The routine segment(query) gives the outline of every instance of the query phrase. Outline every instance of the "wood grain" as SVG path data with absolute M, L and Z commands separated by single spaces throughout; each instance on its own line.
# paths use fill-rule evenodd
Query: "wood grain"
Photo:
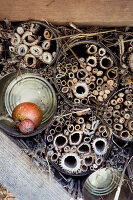
M 5 135 L 1 132 L 0 133 L 0 183 L 5 186 L 8 190 L 20 200 L 70 200 L 70 196 L 69 195 L 63 188 L 63 187 L 54 180 L 41 173 L 40 174 L 36 168 L 30 168 L 31 165 L 30 160 L 28 156 L 21 152 L 20 148 Z
M 28 0 L 24 1 L 20 0 L 0 0 L 0 20 L 7 18 L 13 21 L 20 21 L 27 20 L 31 19 L 44 21 L 45 20 L 52 22 L 56 24 L 65 24 L 69 22 L 73 22 L 80 25 L 90 25 L 113 26 L 133 26 L 133 0 L 39 0 L 41 1 L 33 0 Z

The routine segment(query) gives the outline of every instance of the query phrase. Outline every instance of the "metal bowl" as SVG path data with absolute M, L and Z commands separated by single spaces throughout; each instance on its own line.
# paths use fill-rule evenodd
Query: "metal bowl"
M 89 189 L 90 193 L 96 195 L 105 195 L 113 191 L 114 189 L 117 185 L 119 180 L 118 180 L 119 175 L 117 170 L 112 168 L 106 169 L 103 168 L 98 170 L 94 173 L 90 175 L 88 179 L 87 178 L 85 185 L 86 183 L 86 185 Z
M 0 80 L 0 94 L 1 92 L 0 101 L 0 128 L 6 133 L 13 136 L 20 137 L 28 137 L 33 136 L 39 133 L 44 129 L 47 127 L 47 126 L 51 121 L 55 113 L 57 105 L 56 96 L 55 92 L 53 88 L 49 82 L 42 77 L 37 74 L 36 74 L 29 72 L 23 72 L 22 74 L 18 76 L 17 73 L 12 73 L 4 77 Z M 35 129 L 31 134 L 25 135 L 21 134 L 17 129 L 15 129 L 11 118 L 13 109 L 19 104 L 23 102 L 30 102 L 34 103 L 40 107 L 43 113 L 43 118 L 41 123 L 40 126 Z
M 118 170 L 113 168 L 102 168 L 98 170 L 90 175 L 86 180 L 83 187 L 83 195 L 85 200 L 95 200 L 100 199 L 97 197 L 102 197 L 103 200 L 108 200 L 106 199 L 113 200 L 120 180 L 120 174 Z M 127 200 L 131 200 L 131 193 L 129 188 L 126 182 L 123 183 L 121 193 L 119 199 Z M 127 193 L 126 191 L 127 189 Z

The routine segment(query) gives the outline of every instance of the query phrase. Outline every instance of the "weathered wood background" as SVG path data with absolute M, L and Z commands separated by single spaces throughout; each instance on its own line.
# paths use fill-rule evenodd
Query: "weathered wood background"
M 0 20 L 3 20 L 5 17 L 13 21 L 17 21 L 33 19 L 38 20 L 46 20 L 58 24 L 64 24 L 68 22 L 74 22 L 78 24 L 85 25 L 90 25 L 113 26 L 133 26 L 133 0 L 24 0 L 26 1 L 18 0 L 0 0 Z

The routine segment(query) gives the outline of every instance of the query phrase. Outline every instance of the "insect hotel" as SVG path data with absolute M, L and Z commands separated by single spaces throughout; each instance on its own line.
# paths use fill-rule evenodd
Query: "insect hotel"
M 114 1 L 109 1 L 105 0 L 101 1 L 91 0 L 80 1 L 70 0 L 72 1 L 42 0 L 38 1 L 32 0 L 22 2 L 18 0 L 11 1 L 7 0 L 1 0 L 0 13 L 0 199 L 37 200 L 133 200 L 133 194 L 133 75 L 133 16 L 132 12 L 133 4 L 132 0 Z

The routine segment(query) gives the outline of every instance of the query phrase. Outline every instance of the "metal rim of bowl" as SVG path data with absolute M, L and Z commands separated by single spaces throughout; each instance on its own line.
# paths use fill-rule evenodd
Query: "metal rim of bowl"
M 92 187 L 91 183 L 89 184 L 88 182 L 89 190 L 90 188 L 90 193 L 94 195 L 100 195 L 98 194 L 102 195 L 106 195 L 112 192 L 117 186 L 117 184 L 119 181 L 118 174 L 119 176 L 118 170 L 114 169 L 111 170 L 115 171 L 114 170 L 116 171 L 114 175 L 114 172 L 113 175 L 112 179 L 110 183 L 110 185 L 107 185 L 109 186 L 104 189 L 106 190 L 103 189 Z
M 111 184 L 105 189 L 107 190 L 102 189 L 102 190 L 95 187 L 92 187 L 92 185 L 88 183 L 88 184 L 86 182 L 88 180 L 89 176 L 88 176 L 86 181 L 85 181 L 83 188 L 83 192 L 87 186 L 90 186 L 89 187 L 88 191 L 86 188 L 86 191 L 92 195 L 98 196 L 100 195 L 104 196 L 109 194 L 115 190 L 117 186 L 118 182 L 119 184 L 119 179 L 121 179 L 117 176 L 119 176 L 119 173 L 117 169 L 112 168 L 110 169 L 114 172 L 115 170 L 115 175 L 113 172 L 113 179 L 111 180 Z M 93 173 L 90 175 L 91 176 Z
M 46 79 L 44 79 L 46 83 L 47 82 L 50 87 L 52 92 L 54 96 L 55 102 L 55 104 L 56 105 L 52 106 L 56 108 L 53 110 L 53 114 L 48 119 L 45 126 L 43 127 L 38 127 L 30 134 L 25 135 L 21 133 L 18 131 L 11 132 L 6 130 L 1 126 L 0 125 L 0 129 L 6 133 L 7 134 L 11 136 L 22 138 L 31 137 L 36 135 L 40 133 L 48 127 L 52 120 L 56 112 L 57 107 L 57 103 L 56 94 L 53 87 L 52 86 Z M 15 72 L 11 73 L 3 77 L 1 80 L 3 80 L 3 78 L 11 74 L 15 74 L 17 72 L 13 73 Z M 29 69 L 28 73 L 31 73 L 32 75 L 32 71 L 30 70 Z M 25 69 L 24 71 L 23 69 L 22 73 L 25 73 Z M 40 74 L 36 75 L 39 76 L 39 75 Z M 26 72 L 27 74 L 27 70 Z

